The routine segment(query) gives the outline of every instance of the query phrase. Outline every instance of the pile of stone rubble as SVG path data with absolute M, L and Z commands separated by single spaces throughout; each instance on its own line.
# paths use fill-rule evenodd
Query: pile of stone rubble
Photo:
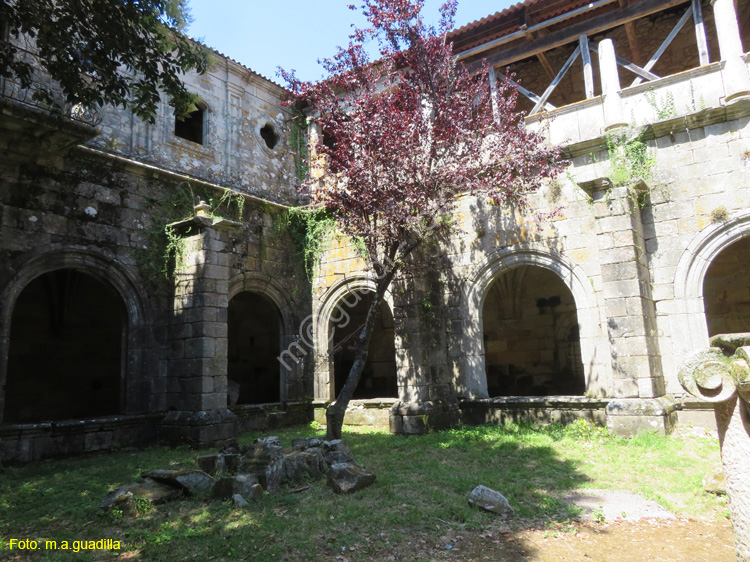
M 237 506 L 244 507 L 251 501 L 259 501 L 266 492 L 273 493 L 283 485 L 317 480 L 326 475 L 328 485 L 335 493 L 348 494 L 369 486 L 377 477 L 356 464 L 349 448 L 340 440 L 325 441 L 315 438 L 293 438 L 290 448 L 283 448 L 278 437 L 267 437 L 241 447 L 235 442 L 215 454 L 197 457 L 198 469 L 160 469 L 143 472 L 141 481 L 122 485 L 106 496 L 98 508 L 105 510 L 120 510 L 126 514 L 134 514 L 145 505 L 158 504 L 186 496 L 196 496 L 214 500 L 232 500 Z

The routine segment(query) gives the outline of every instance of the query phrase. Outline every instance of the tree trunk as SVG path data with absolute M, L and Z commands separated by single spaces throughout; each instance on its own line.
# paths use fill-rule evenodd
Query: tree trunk
M 715 412 L 720 441 L 722 462 L 730 505 L 736 552 L 738 562 L 750 562 L 750 405 L 735 394 L 730 400 L 715 404 Z
M 369 351 L 369 346 L 375 323 L 386 291 L 395 275 L 395 270 L 388 273 L 378 281 L 374 297 L 368 310 L 364 326 L 357 339 L 357 348 L 354 361 L 346 381 L 335 402 L 326 409 L 327 431 L 327 440 L 340 439 L 346 410 L 353 396 L 365 367 Z

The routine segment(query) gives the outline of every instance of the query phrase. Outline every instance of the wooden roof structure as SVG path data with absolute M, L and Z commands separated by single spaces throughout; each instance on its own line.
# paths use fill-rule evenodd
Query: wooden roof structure
M 654 80 L 661 77 L 653 68 L 661 69 L 664 76 L 711 63 L 710 48 L 718 55 L 715 45 L 716 30 L 704 24 L 704 12 L 711 18 L 710 2 L 703 0 L 526 0 L 452 31 L 448 37 L 458 58 L 476 69 L 485 61 L 494 69 L 509 67 L 518 74 L 519 89 L 532 103 L 531 113 L 544 109 L 554 109 L 549 100 L 565 104 L 593 97 L 596 92 L 590 51 L 597 51 L 597 42 L 590 39 L 614 34 L 619 38 L 617 63 L 622 67 L 625 80 L 636 84 L 644 80 Z M 684 54 L 676 55 L 657 66 L 663 54 L 678 35 L 685 41 L 691 34 L 694 56 L 686 62 Z M 586 82 L 579 91 L 573 92 L 571 86 L 561 88 L 553 95 L 555 89 L 561 82 L 573 65 L 576 82 Z M 747 19 L 750 14 L 750 0 L 739 0 L 738 20 Z M 648 22 L 659 19 L 659 27 L 648 27 Z M 533 70 L 534 77 L 529 78 L 530 64 L 539 70 Z M 583 64 L 580 70 L 574 63 L 580 59 Z M 549 86 L 542 84 L 541 77 L 545 77 Z M 498 72 L 502 80 L 504 72 Z M 669 16 L 660 18 L 666 12 Z

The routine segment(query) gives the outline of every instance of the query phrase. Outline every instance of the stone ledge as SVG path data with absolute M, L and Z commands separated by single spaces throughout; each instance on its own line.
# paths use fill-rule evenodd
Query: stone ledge
M 644 431 L 649 431 L 664 435 L 671 433 L 677 420 L 676 411 L 678 407 L 674 399 L 670 396 L 665 395 L 657 398 L 636 398 L 614 399 L 606 407 L 607 419 L 607 427 L 614 434 L 624 436 L 631 436 Z
M 466 406 L 492 408 L 500 406 L 507 407 L 517 406 L 522 408 L 526 408 L 530 406 L 537 407 L 550 407 L 554 408 L 569 407 L 587 409 L 604 408 L 612 400 L 609 398 L 592 398 L 580 396 L 544 396 L 540 397 L 532 396 L 520 396 L 498 397 L 484 399 L 460 401 L 461 408 Z
M 79 420 L 65 420 L 49 422 L 18 424 L 0 424 L 0 463 L 21 463 L 50 458 L 110 450 L 117 447 L 146 446 L 154 444 L 158 441 L 159 427 L 163 413 L 151 414 L 119 415 Z
M 670 135 L 681 131 L 697 129 L 707 126 L 734 120 L 750 115 L 750 100 L 741 99 L 727 106 L 711 107 L 676 117 L 653 122 L 643 127 L 642 140 L 646 141 Z M 562 146 L 565 157 L 570 159 L 595 152 L 607 150 L 607 135 L 603 135 Z
M 665 416 L 673 413 L 677 408 L 677 404 L 673 397 L 667 395 L 656 398 L 634 398 L 612 399 L 607 405 L 606 410 L 608 416 Z

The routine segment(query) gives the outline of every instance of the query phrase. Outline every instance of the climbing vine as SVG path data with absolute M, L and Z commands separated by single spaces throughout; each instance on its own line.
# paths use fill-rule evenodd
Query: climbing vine
M 321 208 L 291 208 L 278 219 L 284 221 L 284 225 L 294 241 L 298 251 L 302 256 L 308 281 L 312 282 L 316 269 L 320 262 L 323 253 L 336 232 L 336 222 L 328 210 Z
M 170 224 L 193 216 L 195 205 L 202 201 L 207 202 L 210 207 L 208 216 L 214 218 L 229 218 L 233 220 L 242 220 L 245 208 L 245 199 L 243 195 L 226 188 L 217 189 L 206 186 L 195 186 L 187 182 L 183 182 L 174 186 L 164 186 L 165 196 L 153 200 L 151 209 L 152 223 L 144 229 L 144 242 L 135 252 L 136 263 L 144 279 L 155 289 L 164 289 L 164 284 L 173 274 L 184 266 L 187 249 L 184 237 L 179 235 Z

